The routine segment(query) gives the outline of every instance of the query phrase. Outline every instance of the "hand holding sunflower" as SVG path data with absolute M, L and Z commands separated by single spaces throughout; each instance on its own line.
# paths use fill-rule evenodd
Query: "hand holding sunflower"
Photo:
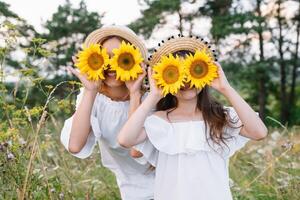
M 217 67 L 214 63 L 213 59 L 207 54 L 205 49 L 201 50 L 201 51 L 197 50 L 194 55 L 188 55 L 183 62 L 184 62 L 184 67 L 187 80 L 188 81 L 185 81 L 190 83 L 190 87 L 197 87 L 195 88 L 200 89 L 202 88 L 206 85 L 210 85 L 213 80 L 218 76 L 217 71 Z
M 117 71 L 116 72 L 116 79 L 118 80 L 124 81 L 133 80 L 137 78 L 139 73 L 140 74 L 144 72 L 143 71 L 141 65 L 143 61 L 142 55 L 141 54 L 139 50 L 131 44 L 122 41 L 121 45 L 118 49 L 114 49 L 113 51 L 114 55 L 112 59 L 110 61 L 111 70 Z
M 153 67 L 153 71 L 154 71 L 153 77 L 156 81 L 157 86 L 162 88 L 163 95 L 165 96 L 169 93 L 173 94 L 177 93 L 181 86 L 184 86 L 184 82 L 185 78 L 184 69 L 181 61 L 179 57 L 178 56 L 174 57 L 171 53 L 167 56 L 163 56 L 158 64 Z
M 147 71 L 149 83 L 150 89 L 149 95 L 147 95 L 155 98 L 158 100 L 162 98 L 163 96 L 163 90 L 158 86 L 157 85 L 157 84 L 154 78 L 153 77 L 153 71 L 151 67 L 148 67 Z
M 83 74 L 82 74 L 77 70 L 73 68 L 68 66 L 67 68 L 69 72 L 76 76 L 80 81 L 83 85 L 83 86 L 86 90 L 93 91 L 97 92 L 99 89 L 101 85 L 102 81 L 100 80 L 96 81 L 88 80 L 88 79 L 87 75 Z M 73 62 L 76 63 L 77 61 L 75 57 L 72 57 Z
M 133 80 L 131 80 L 125 81 L 125 84 L 128 89 L 131 96 L 137 94 L 141 95 L 141 88 L 143 81 L 143 80 L 145 77 L 147 73 L 146 74 L 145 67 L 144 67 L 143 67 L 142 70 L 143 72 L 142 73 L 138 75 L 137 79 Z M 144 63 L 143 65 L 144 66 Z
M 107 53 L 105 48 L 102 48 L 102 46 L 98 44 L 93 44 L 88 47 L 83 46 L 83 50 L 78 53 L 78 62 L 75 63 L 75 66 L 79 68 L 79 69 L 82 74 L 86 74 L 89 80 L 93 80 L 96 81 L 100 79 L 104 79 L 104 70 L 108 68 L 107 67 L 109 63 L 109 57 Z
M 224 94 L 231 86 L 228 81 L 224 72 L 220 64 L 216 62 L 215 61 L 215 65 L 216 65 L 218 69 L 217 68 L 218 77 L 213 80 L 211 84 L 212 89 L 213 88 L 222 94 Z

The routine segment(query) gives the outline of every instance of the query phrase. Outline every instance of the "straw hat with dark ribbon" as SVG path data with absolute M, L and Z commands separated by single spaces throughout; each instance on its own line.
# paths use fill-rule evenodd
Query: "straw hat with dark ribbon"
M 208 55 L 210 55 L 216 62 L 217 60 L 216 55 L 214 50 L 211 49 L 211 45 L 206 41 L 204 39 L 197 36 L 192 36 L 186 37 L 182 36 L 184 35 L 178 34 L 178 37 L 170 36 L 167 40 L 163 40 L 157 45 L 160 46 L 156 49 L 154 49 L 154 53 L 148 58 L 148 63 L 150 67 L 152 67 L 159 62 L 162 56 L 164 56 L 180 51 L 185 50 L 189 51 L 194 52 L 197 50 L 200 50 L 205 49 Z
M 96 30 L 89 34 L 85 40 L 84 45 L 88 47 L 89 45 L 98 43 L 98 44 L 103 42 L 103 41 L 109 37 L 113 36 L 117 36 L 122 38 L 126 40 L 132 44 L 137 48 L 139 49 L 144 59 L 146 60 L 148 55 L 147 50 L 143 42 L 132 30 L 127 27 L 123 26 L 117 26 L 111 25 L 113 26 L 105 26 Z

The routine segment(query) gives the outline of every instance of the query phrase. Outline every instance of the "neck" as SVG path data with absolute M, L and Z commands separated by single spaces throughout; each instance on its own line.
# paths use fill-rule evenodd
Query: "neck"
M 120 86 L 112 87 L 105 84 L 103 84 L 103 85 L 100 92 L 101 93 L 107 96 L 113 100 L 120 101 L 124 101 L 129 100 L 129 93 L 127 88 L 125 84 L 124 84 Z
M 187 100 L 181 99 L 179 100 L 178 98 L 178 107 L 176 108 L 177 110 L 187 114 L 195 114 L 197 111 L 197 97 L 195 97 L 195 98 Z

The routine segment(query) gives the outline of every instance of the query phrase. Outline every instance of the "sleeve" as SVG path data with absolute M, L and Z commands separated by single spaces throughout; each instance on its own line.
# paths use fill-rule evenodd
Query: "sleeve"
M 141 164 L 144 164 L 149 163 L 153 166 L 155 167 L 157 165 L 158 153 L 159 153 L 158 151 L 152 144 L 148 138 L 145 138 L 147 139 L 143 142 L 135 146 L 134 147 L 134 148 L 144 154 L 143 155 L 143 156 L 139 158 L 134 159 Z
M 230 157 L 237 151 L 244 147 L 249 140 L 250 142 L 250 139 L 244 136 L 240 135 L 240 132 L 242 127 L 242 123 L 233 107 L 227 107 L 229 116 L 230 121 L 231 119 L 230 126 L 225 127 L 225 137 L 229 138 L 228 139 L 227 145 L 228 149 L 227 156 Z
M 140 158 L 134 159 L 141 164 L 144 164 L 149 163 L 153 166 L 155 167 L 157 165 L 157 161 L 159 152 L 151 142 L 147 136 L 146 140 L 143 142 L 135 146 L 134 147 L 134 148 L 144 154 L 143 155 L 141 158 Z M 148 117 L 145 122 L 144 127 L 147 135 L 147 131 L 149 131 L 147 127 L 150 125 L 151 127 L 151 124 L 149 124 L 149 117 Z
M 97 120 L 97 116 L 96 109 L 98 105 L 97 101 L 97 97 L 96 97 L 92 110 L 90 121 L 92 129 L 92 131 L 90 132 L 85 145 L 84 146 L 81 150 L 81 151 L 75 154 L 74 154 L 70 152 L 73 156 L 83 159 L 89 157 L 92 153 L 97 140 L 97 138 L 101 138 L 101 132 L 98 121 Z M 62 129 L 60 138 L 61 142 L 66 149 L 68 152 L 69 150 L 69 142 L 71 131 L 72 124 L 73 120 L 73 116 L 72 116 L 65 121 Z M 81 101 L 83 94 L 83 87 L 82 89 L 81 87 L 80 92 L 77 96 L 76 101 L 76 110 L 77 110 Z

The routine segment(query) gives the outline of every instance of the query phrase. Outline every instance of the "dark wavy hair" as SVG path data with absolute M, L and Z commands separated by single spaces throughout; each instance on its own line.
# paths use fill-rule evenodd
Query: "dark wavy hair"
M 232 125 L 238 122 L 229 117 L 229 110 L 227 109 L 220 103 L 212 97 L 209 91 L 209 87 L 205 86 L 200 92 L 197 96 L 197 107 L 202 113 L 205 124 L 206 139 L 208 140 L 209 138 L 215 143 L 219 145 L 226 144 L 226 140 L 232 137 L 223 134 L 226 126 L 233 128 L 239 128 Z M 156 111 L 167 111 L 167 118 L 170 113 L 178 107 L 178 101 L 175 95 L 168 94 L 158 102 L 156 106 Z M 188 54 L 194 54 L 189 51 L 180 51 L 175 53 L 174 52 L 174 56 L 179 55 L 177 56 L 184 57 Z M 209 132 L 207 132 L 209 126 Z

